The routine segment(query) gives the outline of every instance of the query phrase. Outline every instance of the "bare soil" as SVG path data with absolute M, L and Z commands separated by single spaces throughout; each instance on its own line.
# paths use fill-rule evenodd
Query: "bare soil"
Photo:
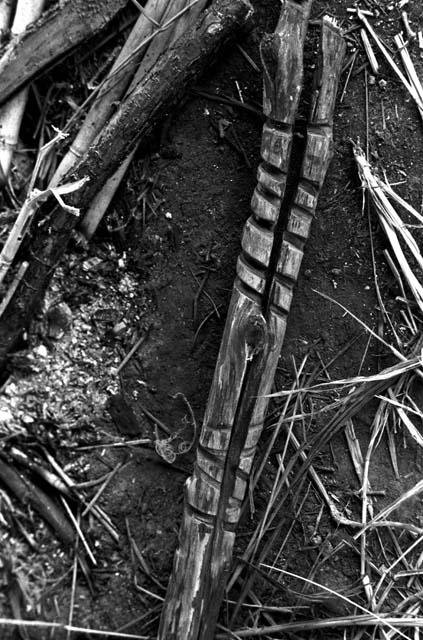
M 72 600 L 74 626 L 123 631 L 155 638 L 162 599 L 171 570 L 183 505 L 183 484 L 192 467 L 197 432 L 184 395 L 200 429 L 233 282 L 242 226 L 247 218 L 259 160 L 262 120 L 260 115 L 261 79 L 235 45 L 226 49 L 197 89 L 218 96 L 230 96 L 258 109 L 256 114 L 191 92 L 166 123 L 148 158 L 137 157 L 114 201 L 112 210 L 88 248 L 74 242 L 63 262 L 48 295 L 48 302 L 64 301 L 73 313 L 73 325 L 59 341 L 49 340 L 45 327 L 32 327 L 29 346 L 14 358 L 11 378 L 4 384 L 2 409 L 30 433 L 29 444 L 43 438 L 77 482 L 96 478 L 123 463 L 98 500 L 119 534 L 118 543 L 93 519 L 84 527 L 98 563 L 91 571 L 91 590 L 81 571 L 72 587 L 73 549 L 63 549 L 47 526 L 27 507 L 17 506 L 16 520 L 5 515 L 0 532 L 5 551 L 0 553 L 1 615 L 67 623 Z M 319 294 L 330 296 L 375 330 L 381 327 L 371 254 L 370 233 L 374 243 L 378 286 L 395 327 L 401 327 L 398 285 L 383 259 L 384 237 L 363 202 L 351 148 L 351 139 L 368 145 L 371 160 L 419 211 L 422 202 L 423 136 L 417 108 L 381 58 L 381 73 L 373 78 L 361 47 L 343 96 L 349 66 L 343 73 L 334 126 L 334 153 L 296 290 L 275 389 L 289 389 L 305 356 L 307 372 L 336 358 L 326 369 L 332 379 L 374 372 L 394 362 L 386 349 L 372 339 L 351 315 Z M 283 552 L 283 568 L 349 594 L 366 607 L 360 576 L 359 556 L 353 551 L 353 530 L 335 524 L 312 487 L 301 512 L 296 515 L 297 504 L 290 504 L 280 536 L 269 555 L 270 564 L 287 532 L 290 538 Z M 405 432 L 395 436 L 399 475 L 393 470 L 385 434 L 372 458 L 370 474 L 377 512 L 422 478 L 422 452 Z M 284 578 L 278 588 L 257 575 L 254 587 L 256 596 L 268 605 L 307 607 L 287 617 L 275 615 L 275 621 L 341 615 L 352 610 L 344 601 L 326 594 L 306 599 L 302 581 Z M 322 451 L 316 468 L 339 509 L 360 520 L 359 486 L 343 434 Z M 308 78 L 314 66 L 317 19 L 327 12 L 337 17 L 348 32 L 348 61 L 359 41 L 354 21 L 344 2 L 315 0 L 305 60 Z M 254 511 L 243 519 L 235 553 L 240 556 L 266 505 L 275 474 L 278 444 L 264 477 L 253 493 Z M 254 27 L 239 43 L 260 67 L 258 45 L 262 35 L 276 24 L 280 4 L 268 0 L 255 0 Z M 397 2 L 365 2 L 378 12 L 372 23 L 387 41 L 402 27 Z M 161 457 L 152 445 L 107 446 L 125 440 L 168 438 L 146 410 L 175 434 Z M 362 448 L 366 452 L 374 407 L 371 403 L 353 422 Z M 420 500 L 406 502 L 394 518 L 421 526 L 422 511 Z M 55 87 L 79 59 L 77 54 L 40 81 L 40 92 L 51 82 Z M 415 29 L 423 28 L 423 10 L 418 0 L 410 0 L 406 10 Z M 325 421 L 317 420 L 298 425 L 299 440 L 310 437 Z M 141 336 L 145 340 L 119 374 L 116 367 Z M 17 605 L 11 596 L 11 576 L 28 581 L 21 587 Z M 15 520 L 37 536 L 34 549 L 29 546 Z M 417 68 L 423 77 L 422 55 L 416 43 L 410 45 Z M 252 625 L 252 618 L 241 611 L 232 628 Z M 65 358 L 76 366 L 78 380 L 66 375 Z M 379 567 L 386 562 L 375 542 L 373 562 Z M 154 211 L 139 197 L 149 188 Z M 234 138 L 219 136 L 226 120 Z M 29 576 L 29 566 L 39 566 L 40 577 Z M 227 598 L 234 600 L 242 588 L 237 584 Z M 303 114 L 307 107 L 310 87 L 305 85 Z M 222 625 L 229 625 L 228 606 L 222 613 Z M 40 630 L 29 632 L 29 637 L 50 637 Z M 394 542 L 384 533 L 387 552 Z M 405 548 L 409 533 L 397 538 Z M 335 555 L 327 552 L 346 540 Z M 333 637 L 341 637 L 342 630 L 332 630 Z M 263 446 L 272 431 L 264 432 Z M 194 447 L 182 453 L 192 439 Z M 300 118 L 298 136 L 305 126 Z M 384 339 L 393 340 L 387 328 Z M 269 624 L 265 616 L 256 623 Z M 2 638 L 11 632 L 5 625 Z M 326 379 L 322 368 L 318 380 Z

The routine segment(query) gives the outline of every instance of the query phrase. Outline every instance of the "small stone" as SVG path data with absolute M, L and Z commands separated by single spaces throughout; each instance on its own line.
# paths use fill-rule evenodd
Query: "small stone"
M 121 335 L 124 330 L 125 332 L 126 327 L 126 323 L 123 321 L 119 321 L 121 322 L 116 323 L 113 328 L 112 331 L 115 336 Z
M 11 412 L 7 407 L 4 407 L 0 409 L 0 423 L 3 423 L 8 422 L 13 420 L 13 416 Z
M 41 358 L 46 358 L 48 354 L 48 351 L 45 345 L 41 344 L 37 346 L 33 349 L 34 355 L 35 355 Z
M 67 331 L 71 328 L 73 319 L 72 312 L 68 305 L 64 301 L 49 307 L 46 314 L 48 325 L 47 333 L 48 337 L 55 340 L 59 340 L 64 334 Z

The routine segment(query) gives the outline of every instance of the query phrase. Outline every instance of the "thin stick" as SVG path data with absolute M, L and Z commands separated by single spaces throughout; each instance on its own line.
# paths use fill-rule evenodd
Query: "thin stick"
M 65 499 L 63 496 L 60 496 L 62 503 L 64 506 L 67 513 L 75 528 L 77 533 L 80 538 L 83 545 L 93 565 L 96 566 L 97 562 L 87 542 L 78 522 L 75 517 Z
M 378 626 L 382 627 L 386 626 L 392 629 L 393 633 L 401 636 L 407 640 L 411 639 L 397 627 L 408 627 L 418 629 L 423 628 L 423 618 L 417 618 L 413 616 L 405 617 L 401 617 L 389 616 L 389 614 L 374 614 L 370 612 L 367 614 L 333 618 L 309 620 L 285 623 L 251 629 L 241 629 L 234 632 L 220 633 L 216 635 L 216 640 L 227 640 L 231 638 L 239 639 L 275 635 L 273 634 L 304 632 L 318 630 L 355 627 Z
M 414 87 L 407 79 L 401 71 L 376 33 L 361 10 L 357 9 L 357 13 L 358 17 L 362 22 L 374 40 L 379 49 L 394 72 L 401 81 L 416 103 L 420 111 L 423 111 L 423 103 Z
M 0 319 L 3 314 L 14 294 L 19 284 L 23 278 L 29 265 L 28 261 L 24 261 L 19 267 L 16 275 L 15 276 L 6 293 L 2 299 L 0 305 Z
M 260 69 L 254 61 L 238 42 L 236 46 L 236 47 L 241 54 L 246 60 L 248 62 L 255 72 L 260 73 Z
M 90 511 L 109 484 L 116 474 L 125 466 L 129 463 L 124 464 L 122 461 L 109 473 L 107 478 L 105 481 L 95 494 L 91 501 L 87 505 L 82 513 L 82 517 L 85 517 L 88 512 Z
M 131 640 L 151 640 L 151 636 L 144 636 L 113 631 L 86 628 L 67 625 L 55 622 L 51 622 L 28 620 L 23 620 L 1 617 L 0 620 L 0 625 L 5 625 L 13 627 L 22 627 L 52 629 L 69 630 L 73 633 L 79 634 L 94 635 L 100 636 L 126 639 Z
M 127 354 L 122 361 L 118 367 L 116 373 L 119 374 L 120 372 L 126 365 L 139 348 L 145 343 L 148 338 L 150 332 L 151 324 L 147 329 L 144 335 L 140 337 Z
M 355 63 L 358 53 L 358 49 L 357 49 L 352 56 L 350 65 L 346 80 L 341 94 L 339 102 L 342 103 L 347 89 Z
M 77 535 L 75 539 L 74 552 L 74 557 L 72 575 L 71 597 L 70 602 L 68 620 L 68 626 L 72 625 L 74 609 L 75 600 L 76 586 L 78 563 L 78 556 L 79 538 Z M 71 635 L 70 629 L 68 629 L 66 635 L 66 639 L 69 640 Z M 78 509 L 77 520 L 78 526 L 80 523 L 80 514 Z
M 148 410 L 143 406 L 139 405 L 142 412 L 168 435 L 171 435 L 171 432 L 169 428 L 162 422 L 157 418 Z
M 394 40 L 400 54 L 402 62 L 406 71 L 408 78 L 410 82 L 414 87 L 419 96 L 422 103 L 423 103 L 423 89 L 422 85 L 410 56 L 408 49 L 406 48 L 406 44 L 401 34 L 395 36 Z M 423 119 L 423 110 L 419 105 L 419 108 L 420 115 Z

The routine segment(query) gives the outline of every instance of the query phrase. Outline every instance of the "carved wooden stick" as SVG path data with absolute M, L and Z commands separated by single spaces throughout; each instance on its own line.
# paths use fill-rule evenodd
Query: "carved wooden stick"
M 284 336 L 293 287 L 297 279 L 318 196 L 331 156 L 332 118 L 337 87 L 345 45 L 339 28 L 326 17 L 323 25 L 322 53 L 304 157 L 294 198 L 286 189 L 288 168 L 292 144 L 292 130 L 302 83 L 302 53 L 311 1 L 297 2 L 286 0 L 275 34 L 264 38 L 261 49 L 264 71 L 264 112 L 268 119 L 263 129 L 262 146 L 263 161 L 258 170 L 258 184 L 252 199 L 252 216 L 245 225 L 236 279 L 201 434 L 193 477 L 187 481 L 185 508 L 178 549 L 163 611 L 159 635 L 160 640 L 212 640 L 230 566 L 236 529 L 257 442 L 262 430 L 268 399 Z
M 257 397 L 263 375 L 272 380 L 286 324 L 286 309 L 273 313 L 269 323 L 264 316 L 264 299 L 268 296 L 267 277 L 274 239 L 274 232 L 285 190 L 292 143 L 293 127 L 301 90 L 303 75 L 302 52 L 312 0 L 300 3 L 286 0 L 275 33 L 266 37 L 261 47 L 265 76 L 264 99 L 264 112 L 269 119 L 264 126 L 262 148 L 263 162 L 258 171 L 259 184 L 254 194 L 252 206 L 254 215 L 246 224 L 242 241 L 243 252 L 238 261 L 237 274 L 203 424 L 193 476 L 187 481 L 185 507 L 180 536 L 180 546 L 175 555 L 174 566 L 163 610 L 159 634 L 160 640 L 212 640 L 231 560 L 236 529 L 258 438 L 261 432 L 267 400 Z

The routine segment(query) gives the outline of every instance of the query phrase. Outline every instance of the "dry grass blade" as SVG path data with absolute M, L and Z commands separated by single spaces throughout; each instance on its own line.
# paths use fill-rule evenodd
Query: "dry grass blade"
M 401 71 L 367 19 L 363 12 L 359 8 L 357 11 L 357 16 L 361 21 L 379 49 L 382 53 L 391 68 L 400 80 L 404 86 L 413 98 L 421 114 L 423 110 L 423 102 L 419 94 L 416 90 L 413 84 L 410 83 Z
M 359 145 L 354 145 L 354 155 L 362 184 L 368 194 L 377 213 L 383 229 L 390 243 L 403 275 L 412 292 L 421 312 L 423 313 L 423 286 L 417 278 L 409 264 L 400 243 L 400 239 L 405 243 L 421 270 L 423 270 L 423 258 L 418 245 L 411 233 L 395 210 L 385 193 L 394 193 L 391 189 L 375 176 Z M 417 214 L 420 222 L 422 217 Z
M 273 532 L 258 555 L 259 562 L 263 562 L 279 535 L 280 525 L 276 524 L 281 514 L 287 498 L 287 492 L 282 490 L 287 483 L 290 494 L 298 495 L 298 491 L 302 486 L 316 456 L 338 431 L 344 428 L 346 423 L 377 394 L 389 387 L 393 381 L 406 375 L 420 365 L 419 357 L 410 365 L 411 357 L 407 364 L 406 356 L 398 354 L 404 361 L 381 372 L 375 376 L 365 377 L 361 376 L 354 379 L 355 384 L 360 382 L 359 386 L 348 394 L 338 402 L 338 410 L 332 418 L 308 444 L 309 448 L 307 456 L 298 443 L 294 441 L 297 451 L 290 459 L 284 468 L 280 467 L 278 475 L 278 485 L 272 492 L 271 509 L 268 514 L 265 528 L 261 522 L 251 537 L 249 544 L 242 558 L 243 562 L 251 562 L 256 555 L 264 533 L 269 531 L 273 527 Z M 350 521 L 343 517 L 339 510 L 321 489 L 318 476 L 311 470 L 311 476 L 329 508 L 332 516 L 339 524 L 358 526 L 358 522 Z M 296 386 L 284 395 L 288 395 L 289 399 L 325 385 L 317 385 L 303 388 L 297 382 Z M 228 586 L 233 586 L 242 571 L 238 565 Z M 245 597 L 251 585 L 251 578 L 246 583 L 240 598 L 241 603 Z M 404 529 L 403 523 L 389 523 L 383 522 L 384 526 L 397 526 Z M 296 462 L 302 460 L 303 463 L 295 473 L 291 474 Z M 363 569 L 363 583 L 365 580 L 365 573 Z M 297 405 L 295 403 L 294 418 Z M 293 438 L 289 432 L 288 438 Z M 332 386 L 336 387 L 336 380 Z M 382 522 L 377 523 L 382 526 Z
M 280 391 L 269 395 L 269 397 L 284 397 L 288 395 L 293 395 L 299 393 L 311 393 L 328 389 L 355 387 L 359 385 L 370 385 L 374 383 L 386 382 L 394 380 L 405 373 L 415 371 L 418 367 L 422 366 L 422 360 L 420 355 L 412 357 L 408 360 L 395 349 L 396 354 L 400 355 L 402 362 L 384 369 L 377 374 L 366 376 L 359 376 L 320 383 L 312 386 L 293 390 L 294 391 Z M 340 306 L 345 309 L 341 304 Z M 321 294 L 324 297 L 329 298 Z
M 105 638 L 118 638 L 132 640 L 150 640 L 151 636 L 149 636 L 104 630 L 79 627 L 52 622 L 28 620 L 21 620 L 10 618 L 0 617 L 0 628 L 3 626 L 15 628 L 42 629 L 50 630 L 53 635 L 55 630 L 59 630 L 68 631 L 78 637 L 82 634 L 89 636 L 99 636 Z
M 399 564 L 403 562 L 407 555 L 408 555 L 423 541 L 423 537 L 422 535 L 414 541 L 405 551 L 399 553 L 398 557 L 387 567 L 385 567 L 383 572 L 375 589 L 374 593 L 377 594 L 381 587 L 387 577 L 392 575 L 392 570 Z
M 233 632 L 229 630 L 225 633 L 220 633 L 216 635 L 216 640 L 228 640 L 231 638 L 237 639 L 269 636 L 282 637 L 278 634 L 284 633 L 307 632 L 329 629 L 363 627 L 373 627 L 380 626 L 386 640 L 388 637 L 384 631 L 383 626 L 387 626 L 391 629 L 392 633 L 410 640 L 409 636 L 400 631 L 399 627 L 408 627 L 413 628 L 418 632 L 423 625 L 423 618 L 414 616 L 398 617 L 381 614 L 376 617 L 374 613 L 360 615 L 321 619 L 308 620 L 286 623 L 251 629 L 240 629 Z
M 355 471 L 359 481 L 362 482 L 364 470 L 364 460 L 361 449 L 359 441 L 355 433 L 354 426 L 351 419 L 346 421 L 345 434 L 350 454 L 353 464 Z
M 390 395 L 390 400 L 394 405 L 401 421 L 408 431 L 410 435 L 417 443 L 421 447 L 423 447 L 423 438 L 420 433 L 407 414 L 406 411 L 411 411 L 410 410 L 420 418 L 421 418 L 421 412 L 415 412 L 412 408 L 405 405 L 396 402 L 394 395 L 390 388 L 387 393 Z
M 396 509 L 406 501 L 421 494 L 423 491 L 423 480 L 421 480 L 413 487 L 407 491 L 403 494 L 397 499 L 384 509 L 377 514 L 374 518 L 367 523 L 365 527 L 355 535 L 356 539 L 360 537 L 363 533 L 373 526 L 375 523 L 386 518 Z
M 75 517 L 65 499 L 61 495 L 61 501 L 65 509 L 70 520 L 75 528 L 76 532 L 84 547 L 90 560 L 95 567 L 97 562 L 82 531 L 79 523 Z
M 106 479 L 90 501 L 86 506 L 82 514 L 83 517 L 91 510 L 96 503 L 99 498 L 100 497 L 116 474 L 126 465 L 122 461 L 109 473 Z
M 319 588 L 344 601 L 353 606 L 374 620 L 374 624 L 378 624 L 385 625 L 393 631 L 403 637 L 409 640 L 407 636 L 397 628 L 392 625 L 387 619 L 374 612 L 374 613 L 340 593 L 324 585 L 294 573 L 267 565 L 263 563 L 260 565 L 268 569 L 273 570 L 281 574 L 304 581 L 306 583 Z M 421 621 L 423 627 L 423 618 Z
M 409 81 L 414 87 L 416 91 L 420 98 L 421 103 L 423 104 L 423 87 L 418 76 L 405 42 L 401 34 L 398 34 L 394 39 L 402 60 Z M 418 105 L 419 110 L 421 118 L 423 119 L 423 109 Z

